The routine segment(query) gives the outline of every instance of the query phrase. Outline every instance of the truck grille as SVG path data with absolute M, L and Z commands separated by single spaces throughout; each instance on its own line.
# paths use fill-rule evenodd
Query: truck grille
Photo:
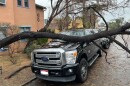
M 35 63 L 39 64 L 38 65 L 46 67 L 47 65 L 47 67 L 52 66 L 61 66 L 62 64 L 61 60 L 62 62 L 61 57 L 61 53 L 59 52 L 35 52 L 34 55 Z

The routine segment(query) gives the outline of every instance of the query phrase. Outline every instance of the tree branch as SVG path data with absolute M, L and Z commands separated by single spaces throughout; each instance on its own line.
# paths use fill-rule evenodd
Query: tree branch
M 100 46 L 95 42 L 93 41 L 92 40 L 93 44 L 94 44 L 102 50 L 106 55 L 105 54 L 105 59 L 108 64 L 110 64 L 110 62 L 108 62 L 107 57 L 107 52 Z
M 121 43 L 113 38 L 111 37 L 106 37 L 113 41 L 125 50 L 130 54 L 130 50 Z
M 46 32 L 25 32 L 14 35 L 11 36 L 4 39 L 0 40 L 0 48 L 8 45 L 16 41 L 23 39 L 30 38 L 28 39 L 33 38 L 48 38 L 57 39 L 61 39 L 66 41 L 75 42 L 92 42 L 92 41 L 97 39 L 99 38 L 106 37 L 118 34 L 124 31 L 129 28 L 130 28 L 130 23 L 127 23 L 127 24 L 123 26 L 118 29 L 116 29 L 108 31 L 102 31 L 102 32 L 91 35 L 84 36 L 82 37 L 74 36 L 70 36 L 59 34 L 50 33 Z
M 102 15 L 93 7 L 91 7 L 102 19 L 104 22 L 106 26 L 106 31 L 108 31 L 108 24 Z
M 51 5 L 52 11 L 54 9 L 53 4 L 53 0 L 51 0 Z

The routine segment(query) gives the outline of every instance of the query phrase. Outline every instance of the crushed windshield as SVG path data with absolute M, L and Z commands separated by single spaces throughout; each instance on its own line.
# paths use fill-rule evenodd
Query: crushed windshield
M 81 36 L 79 37 L 85 36 L 90 34 L 91 33 L 84 31 L 86 30 L 76 30 L 72 31 L 65 31 L 58 34 L 62 34 L 70 36 Z M 60 41 L 65 42 L 63 40 L 57 39 L 52 40 L 55 41 L 59 41 L 62 42 Z

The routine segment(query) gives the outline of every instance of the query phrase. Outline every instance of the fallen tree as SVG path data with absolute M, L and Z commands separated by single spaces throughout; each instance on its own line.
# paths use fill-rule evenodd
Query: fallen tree
M 104 50 L 98 45 L 94 42 L 94 40 L 105 37 L 108 38 L 113 41 L 120 46 L 129 53 L 130 53 L 130 49 L 129 51 L 128 47 L 125 46 L 118 41 L 112 38 L 111 36 L 113 35 L 124 34 L 122 35 L 127 34 L 129 35 L 130 33 L 129 31 L 125 31 L 130 28 L 130 23 L 128 23 L 116 29 L 110 30 L 108 32 L 108 25 L 106 31 L 102 31 L 102 32 L 91 35 L 81 37 L 73 36 L 69 36 L 60 34 L 56 34 L 47 32 L 43 32 L 46 31 L 49 25 L 55 16 L 59 14 L 64 10 L 66 9 L 67 5 L 63 6 L 64 7 L 60 10 L 59 11 L 60 4 L 61 4 L 63 0 L 58 0 L 55 6 L 52 6 L 53 10 L 47 23 L 44 28 L 43 27 L 40 31 L 39 29 L 39 32 L 25 32 L 13 35 L 1 40 L 0 41 L 0 48 L 8 45 L 22 39 L 31 39 L 35 40 L 37 38 L 45 38 L 60 39 L 67 41 L 74 42 L 74 43 L 79 42 L 92 42 L 106 53 L 106 57 L 107 56 L 107 52 Z M 27 66 L 24 66 L 15 71 L 5 78 L 7 78 L 7 79 L 12 77 L 14 75 L 20 71 L 25 68 L 30 67 L 30 65 L 25 65 Z M 54 0 L 50 0 L 52 1 Z
M 130 34 L 130 33 L 129 31 L 125 31 L 130 28 L 130 23 L 128 23 L 119 28 L 107 31 L 102 31 L 102 32 L 91 35 L 81 37 L 75 36 L 69 36 L 61 34 L 57 34 L 46 32 L 25 32 L 13 35 L 8 37 L 1 40 L 0 41 L 0 48 L 8 45 L 19 40 L 29 38 L 27 39 L 36 38 L 48 38 L 57 39 L 61 39 L 66 41 L 75 42 L 88 42 L 88 43 L 93 41 L 94 40 L 105 37 L 108 37 L 110 39 L 112 38 L 108 36 L 110 36 L 120 34 Z
M 125 46 L 118 41 L 112 38 L 111 36 L 113 35 L 122 34 L 126 34 L 130 35 L 130 31 L 125 31 L 130 28 L 130 23 L 128 23 L 123 26 L 119 28 L 113 30 L 107 31 L 102 31 L 102 32 L 91 35 L 81 37 L 75 36 L 69 36 L 60 34 L 56 34 L 47 32 L 25 32 L 14 35 L 11 36 L 4 39 L 0 40 L 0 48 L 8 45 L 19 40 L 27 38 L 48 38 L 57 39 L 61 39 L 66 41 L 75 42 L 73 43 L 78 42 L 89 42 L 87 43 L 92 42 L 94 42 L 94 40 L 105 37 L 108 38 L 113 41 L 125 50 L 130 54 L 130 50 Z M 25 68 L 30 67 L 30 63 L 29 65 L 24 66 L 15 71 L 5 78 L 7 79 L 11 78 L 11 77 L 20 71 Z M 101 47 L 100 48 L 105 52 Z M 95 44 L 95 45 L 99 47 L 99 46 Z

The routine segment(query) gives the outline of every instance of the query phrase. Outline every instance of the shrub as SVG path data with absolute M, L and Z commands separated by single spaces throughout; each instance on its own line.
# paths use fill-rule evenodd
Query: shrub
M 31 45 L 29 45 L 25 50 L 26 55 L 27 54 L 30 59 L 31 57 L 31 53 L 34 49 L 41 48 L 41 46 L 42 46 L 47 43 L 48 39 L 46 38 L 38 38 L 38 39 L 32 42 Z
M 39 38 L 33 42 L 37 43 L 36 44 L 41 46 L 46 43 L 47 43 L 48 39 L 46 38 Z

